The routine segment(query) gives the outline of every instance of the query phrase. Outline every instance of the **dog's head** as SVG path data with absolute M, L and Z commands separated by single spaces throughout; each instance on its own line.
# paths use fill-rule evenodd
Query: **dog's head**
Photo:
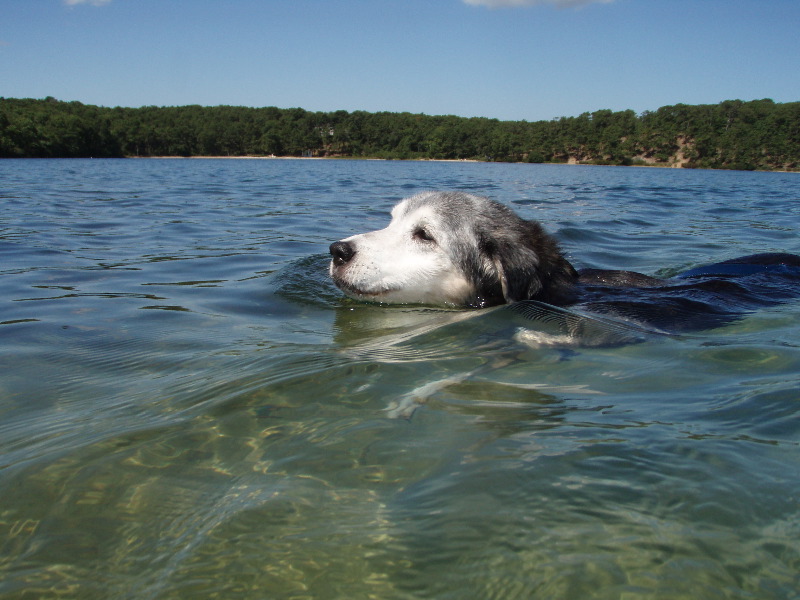
M 407 198 L 394 207 L 390 224 L 384 229 L 354 236 L 331 244 L 330 274 L 336 285 L 351 297 L 372 302 L 469 306 L 479 307 L 534 298 L 552 302 L 566 292 L 577 275 L 571 264 L 562 256 L 554 239 L 545 232 L 539 223 L 522 219 L 505 206 L 485 198 L 458 192 L 427 192 Z

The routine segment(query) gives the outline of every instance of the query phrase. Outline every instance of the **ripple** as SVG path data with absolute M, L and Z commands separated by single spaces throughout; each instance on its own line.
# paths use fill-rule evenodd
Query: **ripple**
M 796 302 L 759 310 L 734 323 L 692 336 L 662 336 L 573 311 L 462 311 L 365 305 L 345 299 L 327 275 L 329 241 L 384 226 L 395 201 L 420 190 L 452 187 L 489 195 L 554 230 L 575 263 L 671 273 L 760 250 L 799 251 L 796 175 L 560 166 L 374 161 L 86 161 L 0 161 L 7 196 L 0 217 L 0 417 L 0 485 L 4 555 L 1 584 L 5 592 L 88 597 L 264 596 L 421 597 L 576 597 L 642 595 L 655 588 L 668 597 L 744 596 L 785 599 L 796 592 L 796 500 L 797 424 L 798 322 Z M 632 336 L 634 343 L 557 346 L 526 343 L 522 331 L 556 335 L 574 325 L 593 333 Z M 407 418 L 392 418 L 391 408 L 409 400 Z

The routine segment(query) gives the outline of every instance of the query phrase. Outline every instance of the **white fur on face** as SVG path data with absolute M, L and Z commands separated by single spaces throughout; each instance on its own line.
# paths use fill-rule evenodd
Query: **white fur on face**
M 404 200 L 392 210 L 392 222 L 384 229 L 354 236 L 341 241 L 351 244 L 355 250 L 354 258 L 342 265 L 330 264 L 330 273 L 336 284 L 348 295 L 356 299 L 394 304 L 408 303 L 464 305 L 474 294 L 474 288 L 451 259 L 446 250 L 452 236 L 431 207 L 423 206 L 407 214 L 407 204 Z

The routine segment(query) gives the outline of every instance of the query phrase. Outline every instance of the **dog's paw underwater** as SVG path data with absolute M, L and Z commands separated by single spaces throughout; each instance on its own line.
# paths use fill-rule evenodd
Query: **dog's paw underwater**
M 721 326 L 752 310 L 790 300 L 800 295 L 800 256 L 783 253 L 756 254 L 697 268 L 666 280 L 630 271 L 575 269 L 565 257 L 555 239 L 536 221 L 524 220 L 506 206 L 486 198 L 460 192 L 424 192 L 401 201 L 393 208 L 389 225 L 384 229 L 355 235 L 331 244 L 329 273 L 334 283 L 348 296 L 364 301 L 391 304 L 417 304 L 472 308 L 521 303 L 517 311 L 535 320 L 560 320 L 561 331 L 548 337 L 531 332 L 531 342 L 549 344 L 582 336 L 593 328 L 612 333 L 611 339 L 637 337 L 636 333 L 671 333 L 701 330 Z

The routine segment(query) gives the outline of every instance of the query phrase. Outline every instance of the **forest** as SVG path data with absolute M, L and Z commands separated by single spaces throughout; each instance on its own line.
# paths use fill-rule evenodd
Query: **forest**
M 800 102 L 776 103 L 769 99 L 751 101 L 731 100 L 712 105 L 673 105 L 646 112 L 600 110 L 575 116 L 533 122 L 404 113 L 352 111 L 312 112 L 299 108 L 213 106 L 112 108 L 48 99 L 0 98 L 0 158 L 256 156 L 403 159 L 437 159 L 548 163 L 572 163 L 753 170 L 800 170 Z

